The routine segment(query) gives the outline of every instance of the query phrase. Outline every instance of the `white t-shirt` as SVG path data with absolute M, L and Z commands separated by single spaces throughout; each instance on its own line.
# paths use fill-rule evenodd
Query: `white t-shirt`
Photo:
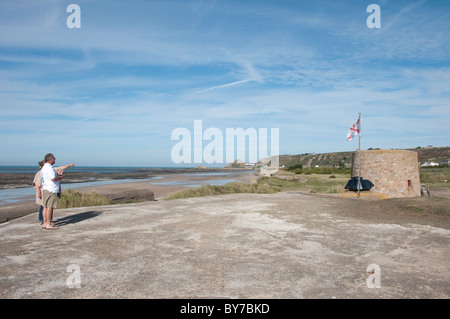
M 51 164 L 47 163 L 45 163 L 41 170 L 42 186 L 42 190 L 47 190 L 53 193 L 57 193 L 59 192 L 60 182 L 58 181 L 53 181 L 51 180 L 58 176 L 57 175 Z

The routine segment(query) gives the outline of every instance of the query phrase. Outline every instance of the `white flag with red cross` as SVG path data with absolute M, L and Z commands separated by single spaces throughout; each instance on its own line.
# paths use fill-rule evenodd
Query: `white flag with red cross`
M 358 119 L 350 128 L 347 134 L 347 141 L 351 141 L 353 138 L 355 134 L 360 134 L 360 120 L 358 117 Z

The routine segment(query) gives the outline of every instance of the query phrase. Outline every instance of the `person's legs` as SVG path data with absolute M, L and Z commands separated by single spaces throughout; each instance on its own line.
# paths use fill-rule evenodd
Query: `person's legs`
M 52 217 L 53 212 L 53 208 L 51 207 L 46 207 L 48 208 L 44 208 L 44 221 L 43 228 L 48 229 L 58 229 L 58 227 L 53 226 L 51 219 Z
M 47 210 L 49 198 L 50 193 L 46 190 L 43 190 L 42 194 L 43 200 L 43 210 L 42 214 L 43 216 L 43 220 L 42 227 L 45 228 L 48 222 L 47 215 Z
M 59 194 L 55 193 L 52 198 L 53 199 L 51 207 L 52 207 L 50 219 L 50 222 L 51 226 L 54 226 L 54 209 L 58 208 L 57 207 L 58 200 L 59 196 Z
M 38 217 L 38 218 L 42 225 L 43 221 L 43 209 L 44 209 L 42 205 L 41 205 L 39 210 Z
M 49 219 L 48 214 L 49 212 L 48 207 L 44 207 L 43 210 L 43 222 L 42 227 L 44 228 L 48 226 L 49 224 Z
M 44 206 L 43 215 L 43 222 L 42 227 L 46 229 L 56 229 L 58 228 L 53 226 L 51 220 L 53 213 L 53 208 L 55 205 L 55 194 L 53 194 L 45 190 L 44 193 L 44 198 L 43 202 Z

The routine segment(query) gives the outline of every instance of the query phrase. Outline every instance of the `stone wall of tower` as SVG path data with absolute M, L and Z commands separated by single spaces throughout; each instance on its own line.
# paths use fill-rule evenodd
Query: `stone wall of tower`
M 402 150 L 370 150 L 366 151 L 361 151 L 361 177 L 369 180 L 375 185 L 370 191 L 383 194 L 387 198 L 408 197 L 421 196 L 421 191 L 419 170 L 418 157 L 417 152 Z M 359 173 L 359 153 L 358 151 L 353 154 L 352 165 L 352 177 L 357 177 Z

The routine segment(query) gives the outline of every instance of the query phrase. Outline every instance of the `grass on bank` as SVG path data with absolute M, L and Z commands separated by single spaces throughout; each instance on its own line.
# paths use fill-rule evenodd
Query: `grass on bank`
M 316 193 L 339 193 L 344 191 L 344 188 L 349 178 L 344 174 L 325 175 L 321 174 L 312 174 L 307 177 L 307 182 L 303 182 L 298 180 L 292 180 L 273 177 L 264 177 L 258 180 L 257 184 L 247 184 L 239 182 L 234 182 L 226 184 L 222 186 L 216 186 L 207 184 L 196 188 L 190 188 L 184 189 L 166 197 L 165 200 L 197 197 L 227 194 L 250 193 L 270 194 L 285 191 L 306 191 Z
M 444 167 L 424 167 L 420 168 L 420 182 L 423 184 L 428 184 L 430 188 L 450 188 L 450 167 Z
M 89 193 L 90 194 L 80 193 L 69 189 L 63 191 L 61 197 L 58 201 L 58 208 L 66 208 L 83 207 L 94 206 L 111 205 L 112 201 L 108 198 L 95 192 Z
M 248 193 L 263 193 L 267 194 L 279 192 L 276 188 L 269 185 L 260 183 L 254 184 L 247 184 L 239 182 L 231 182 L 233 183 L 228 183 L 222 186 L 208 185 L 210 184 L 199 186 L 201 187 L 189 188 L 183 189 L 173 194 L 166 197 L 165 199 L 177 199 L 186 198 L 207 196 L 227 194 Z
M 95 191 L 90 193 L 83 193 L 77 192 L 71 189 L 63 190 L 61 198 L 58 201 L 58 208 L 68 208 L 83 207 L 96 206 L 111 205 L 122 204 L 137 203 L 145 200 L 135 200 L 131 199 L 122 201 L 114 201 L 107 197 L 103 195 L 96 193 Z
M 299 190 L 308 190 L 313 193 L 323 193 L 330 194 L 341 193 L 345 191 L 345 187 L 347 183 L 350 178 L 350 175 L 344 174 L 309 174 L 304 176 L 308 181 L 299 184 L 297 188 Z

